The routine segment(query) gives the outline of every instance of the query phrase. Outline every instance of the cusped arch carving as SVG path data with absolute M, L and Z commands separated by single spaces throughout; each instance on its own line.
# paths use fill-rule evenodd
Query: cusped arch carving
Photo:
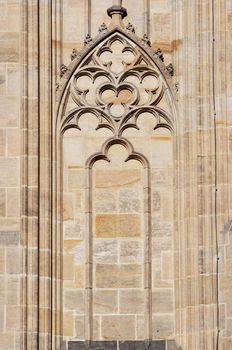
M 176 129 L 176 114 L 174 93 L 171 87 L 173 83 L 170 76 L 168 68 L 164 65 L 162 54 L 159 50 L 155 52 L 149 47 L 149 41 L 145 36 L 142 40 L 136 36 L 133 26 L 129 24 L 125 29 L 121 21 L 124 15 L 118 11 L 111 17 L 118 16 L 109 29 L 104 25 L 100 26 L 99 35 L 93 40 L 87 35 L 84 48 L 80 54 L 74 49 L 71 56 L 72 60 L 68 67 L 62 66 L 62 77 L 57 90 L 57 102 L 58 108 L 55 129 L 57 140 L 56 154 L 57 166 L 56 170 L 58 194 L 62 193 L 62 181 L 59 166 L 62 162 L 61 140 L 65 131 L 71 128 L 81 129 L 79 121 L 86 114 L 92 114 L 97 117 L 98 123 L 96 130 L 106 128 L 111 131 L 112 137 L 103 144 L 100 152 L 94 153 L 86 162 L 86 195 L 90 198 L 87 210 L 88 242 L 87 255 L 87 274 L 89 278 L 86 289 L 86 316 L 85 339 L 89 342 L 92 338 L 92 324 L 91 267 L 92 263 L 91 250 L 91 194 L 92 168 L 95 162 L 99 160 L 109 161 L 108 150 L 113 144 L 120 144 L 128 150 L 128 158 L 124 161 L 135 160 L 140 162 L 144 170 L 144 198 L 146 198 L 144 209 L 145 227 L 145 258 L 144 263 L 146 280 L 145 287 L 147 293 L 146 300 L 146 340 L 148 346 L 152 338 L 151 301 L 151 282 L 148 277 L 151 269 L 150 253 L 151 223 L 150 213 L 151 209 L 150 182 L 150 168 L 149 163 L 145 156 L 135 151 L 133 146 L 123 135 L 124 131 L 130 128 L 139 129 L 138 120 L 142 114 L 150 113 L 154 118 L 154 130 L 161 127 L 166 128 L 174 133 Z M 161 104 L 165 100 L 165 108 Z
M 140 114 L 147 112 L 152 113 L 154 117 L 154 129 L 160 126 L 165 127 L 174 132 L 176 123 L 175 98 L 172 89 L 173 84 L 168 69 L 163 62 L 163 57 L 159 50 L 155 52 L 150 48 L 148 40 L 137 38 L 131 23 L 125 29 L 122 24 L 109 29 L 102 25 L 98 36 L 93 40 L 88 39 L 81 53 L 75 51 L 71 55 L 73 59 L 68 67 L 63 68 L 63 75 L 57 90 L 58 108 L 56 130 L 58 134 L 71 127 L 79 128 L 79 120 L 82 115 L 89 112 L 95 114 L 99 121 L 97 129 L 102 128 L 109 128 L 115 136 L 120 136 L 128 128 L 134 128 L 138 129 L 137 120 Z M 169 108 L 160 107 L 160 102 L 165 99 Z

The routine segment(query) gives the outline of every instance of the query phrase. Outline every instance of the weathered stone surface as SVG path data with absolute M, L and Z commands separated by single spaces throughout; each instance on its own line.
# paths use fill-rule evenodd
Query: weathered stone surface
M 118 294 L 117 290 L 106 290 L 100 291 L 102 290 L 95 290 L 93 294 L 93 312 L 96 314 L 104 314 L 117 313 L 118 305 Z
M 98 240 L 94 240 L 93 247 L 93 261 L 96 263 L 116 263 L 118 258 L 118 254 L 117 249 L 118 244 L 117 240 L 110 240 L 96 239 Z
M 65 309 L 75 310 L 75 312 L 79 314 L 83 314 L 85 309 L 84 294 L 84 292 L 79 290 L 66 290 L 64 296 L 64 305 Z
M 172 289 L 168 289 L 160 288 L 161 289 L 155 288 L 157 289 L 153 290 L 152 297 L 153 313 L 172 313 L 174 305 L 173 304 L 173 291 Z
M 96 237 L 133 237 L 140 236 L 141 232 L 140 221 L 140 216 L 135 214 L 117 214 L 119 215 L 113 214 L 108 214 L 104 215 L 96 215 Z
M 141 179 L 141 174 L 140 170 L 134 169 L 136 170 L 112 170 L 105 172 L 107 171 L 98 170 L 96 173 L 96 187 L 100 188 L 117 187 L 125 186 L 128 187 L 136 185 Z
M 120 242 L 120 262 L 123 263 L 142 263 L 143 258 L 142 243 L 138 241 L 133 241 L 129 240 L 131 241 L 124 241 Z
M 89 350 L 117 350 L 117 342 L 115 341 L 91 341 L 89 348 Z M 86 350 L 86 344 L 83 342 L 70 341 L 68 345 L 68 350 Z
M 127 341 L 123 342 L 119 342 L 119 349 L 122 350 L 145 350 L 147 347 L 145 342 L 143 341 Z M 149 349 L 154 350 L 166 350 L 166 345 L 165 341 L 152 341 L 150 345 L 149 344 Z
M 119 206 L 120 212 L 139 212 L 141 207 L 141 200 L 142 194 L 139 192 L 135 190 L 127 189 L 122 189 L 124 190 L 120 190 L 119 197 Z
M 0 187 L 13 187 L 18 185 L 19 183 L 19 163 L 18 159 L 14 158 L 8 158 L 6 159 L 0 159 L 1 176 L 0 179 Z M 1 120 L 1 115 L 0 118 Z
M 19 237 L 20 239 L 19 232 L 17 231 L 0 231 L 0 245 L 5 246 L 15 246 L 19 244 Z
M 166 314 L 162 315 L 156 314 L 155 315 L 153 314 L 153 339 L 161 339 L 167 337 L 172 337 L 174 332 L 174 318 L 172 314 Z
M 111 189 L 107 190 L 101 190 L 103 189 L 94 192 L 94 208 L 96 212 L 103 213 L 112 212 L 116 211 L 116 195 L 115 191 Z
M 128 316 L 124 315 L 126 316 L 103 316 L 102 319 L 102 335 L 103 339 L 113 340 L 122 339 L 134 339 L 135 337 L 135 321 L 134 316 Z
M 140 314 L 144 313 L 144 307 L 145 295 L 144 290 L 129 290 L 127 291 L 120 291 L 119 294 L 119 309 L 120 313 L 125 314 Z
M 18 62 L 19 60 L 19 34 L 14 32 L 6 32 L 4 33 L 0 32 L 0 48 L 1 46 L 0 53 L 0 62 Z
M 133 264 L 123 265 L 117 266 L 119 265 L 105 264 L 98 264 L 96 267 L 96 287 L 101 288 L 140 288 L 142 285 L 142 269 L 140 265 Z

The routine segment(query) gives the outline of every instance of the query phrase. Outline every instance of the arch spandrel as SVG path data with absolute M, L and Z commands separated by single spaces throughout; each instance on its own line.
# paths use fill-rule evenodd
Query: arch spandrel
M 68 67 L 63 66 L 61 73 L 62 77 L 57 89 L 58 109 L 57 132 L 61 131 L 74 125 L 78 126 L 79 113 L 83 114 L 84 110 L 94 112 L 95 115 L 99 115 L 99 127 L 108 127 L 116 134 L 120 134 L 126 125 L 137 128 L 136 121 L 137 115 L 149 108 L 157 119 L 156 124 L 161 123 L 171 130 L 175 129 L 175 101 L 170 70 L 163 62 L 163 54 L 159 49 L 155 52 L 149 47 L 149 41 L 145 36 L 142 40 L 136 36 L 133 26 L 129 23 L 125 29 L 121 21 L 108 29 L 103 23 L 99 29 L 99 34 L 93 41 L 88 35 L 82 52 L 78 52 L 74 49 L 71 55 L 72 61 Z M 83 90 L 77 83 L 82 80 L 85 86 Z M 147 92 L 150 98 L 144 98 Z M 150 79 L 149 86 L 145 85 Z

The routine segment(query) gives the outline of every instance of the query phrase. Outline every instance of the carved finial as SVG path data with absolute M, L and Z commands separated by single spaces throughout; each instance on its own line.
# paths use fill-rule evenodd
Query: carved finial
M 107 9 L 107 13 L 112 19 L 112 21 L 109 26 L 111 30 L 111 28 L 119 26 L 120 27 L 124 27 L 122 20 L 127 16 L 127 10 L 123 7 L 122 6 L 122 1 L 118 0 L 118 1 L 115 0 L 114 5 Z
M 80 55 L 77 49 L 75 47 L 72 51 L 71 55 L 70 56 L 72 61 L 77 57 Z
M 84 41 L 84 45 L 90 45 L 88 44 L 92 43 L 93 40 L 92 39 L 90 35 L 88 34 L 87 33 L 85 40 Z
M 100 34 L 106 32 L 108 30 L 106 24 L 103 22 L 99 28 L 98 30 Z
M 174 74 L 174 68 L 171 62 L 166 68 L 170 75 L 173 76 Z
M 133 25 L 129 22 L 126 28 L 126 30 L 132 32 L 130 33 L 135 33 L 135 29 Z
M 151 43 L 149 38 L 148 38 L 147 34 L 144 34 L 143 39 L 142 37 L 142 42 L 147 45 L 151 47 Z
M 60 77 L 61 77 L 65 74 L 68 69 L 68 67 L 66 65 L 62 64 L 61 63 L 60 70 Z
M 155 52 L 155 53 L 163 63 L 164 59 L 163 53 L 159 47 Z

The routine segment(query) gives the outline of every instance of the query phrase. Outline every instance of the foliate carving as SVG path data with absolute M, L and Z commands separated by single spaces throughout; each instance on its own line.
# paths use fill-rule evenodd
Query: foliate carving
M 163 53 L 159 47 L 155 52 L 155 53 L 163 63 L 164 59 Z
M 144 34 L 142 40 L 142 41 L 144 44 L 149 46 L 150 47 L 151 47 L 151 43 L 149 38 L 148 38 L 147 34 Z
M 173 76 L 174 74 L 174 68 L 171 62 L 166 68 L 170 75 Z
M 72 127 L 79 128 L 79 120 L 82 115 L 86 113 L 93 113 L 98 119 L 99 123 L 97 128 L 109 128 L 115 136 L 120 136 L 128 128 L 132 128 L 139 129 L 137 122 L 139 117 L 144 113 L 148 113 L 154 116 L 154 128 L 161 125 L 171 129 L 171 121 L 167 113 L 158 106 L 164 94 L 164 88 L 163 81 L 159 72 L 153 65 L 149 63 L 142 50 L 137 48 L 133 43 L 121 34 L 117 33 L 108 39 L 102 44 L 96 47 L 88 57 L 85 64 L 76 70 L 72 78 L 70 88 L 70 95 L 77 107 L 66 114 L 63 121 L 63 128 Z
M 84 42 L 85 47 L 86 45 L 90 45 L 93 41 L 93 40 L 89 34 L 87 34 L 85 39 Z
M 71 60 L 72 62 L 75 58 L 80 57 L 80 54 L 76 48 L 75 47 L 72 51 L 71 56 L 70 54 Z
M 134 34 L 135 34 L 135 29 L 133 25 L 129 22 L 126 28 L 126 30 Z
M 62 64 L 61 63 L 60 70 L 60 77 L 61 77 L 65 74 L 68 69 L 68 67 L 66 65 Z
M 99 34 L 104 33 L 108 31 L 106 24 L 103 22 L 99 28 L 99 30 L 98 28 Z

